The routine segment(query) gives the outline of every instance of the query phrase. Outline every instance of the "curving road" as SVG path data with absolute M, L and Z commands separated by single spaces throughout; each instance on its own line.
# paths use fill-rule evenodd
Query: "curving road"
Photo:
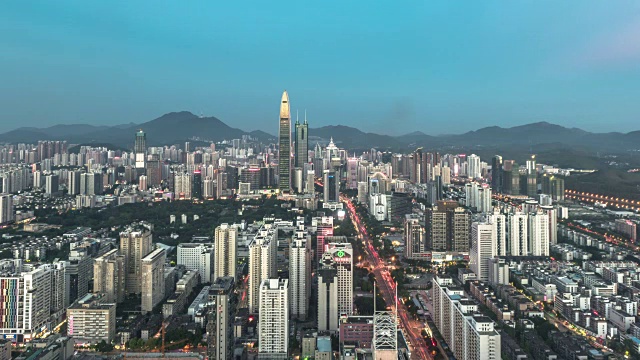
M 364 248 L 369 262 L 373 267 L 373 272 L 377 283 L 384 300 L 388 304 L 397 303 L 399 326 L 404 332 L 410 347 L 411 353 L 411 359 L 433 359 L 427 348 L 421 333 L 422 328 L 419 322 L 412 320 L 405 306 L 401 302 L 397 301 L 395 291 L 395 283 L 385 265 L 383 260 L 380 259 L 378 254 L 373 246 L 366 229 L 362 223 L 351 201 L 347 198 L 342 198 L 343 202 L 347 205 L 347 209 L 356 226 L 356 231 L 361 235 L 365 244 Z

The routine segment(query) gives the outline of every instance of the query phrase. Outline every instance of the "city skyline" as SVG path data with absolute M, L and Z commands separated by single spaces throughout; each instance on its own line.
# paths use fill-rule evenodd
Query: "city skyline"
M 574 7 L 550 2 L 545 6 L 488 2 L 460 7 L 453 4 L 423 4 L 387 5 L 374 8 L 351 4 L 336 12 L 333 3 L 310 7 L 287 3 L 258 5 L 249 9 L 238 9 L 235 4 L 204 5 L 196 11 L 190 6 L 176 5 L 152 6 L 146 1 L 119 8 L 70 1 L 62 6 L 35 6 L 16 1 L 4 4 L 0 16 L 7 36 L 0 41 L 7 54 L 0 62 L 6 74 L 0 93 L 0 131 L 11 130 L 18 123 L 41 127 L 62 123 L 117 124 L 139 122 L 167 112 L 188 109 L 197 114 L 214 115 L 227 122 L 248 129 L 258 129 L 273 133 L 273 94 L 288 88 L 316 126 L 343 124 L 382 133 L 392 121 L 394 136 L 419 130 L 432 134 L 450 133 L 448 124 L 456 122 L 456 129 L 471 130 L 487 125 L 509 126 L 542 121 L 593 131 L 635 131 L 638 66 L 640 48 L 633 41 L 638 33 L 637 4 L 627 1 L 613 5 L 587 0 Z M 233 41 L 218 34 L 234 33 Z M 291 16 L 277 16 L 286 10 Z

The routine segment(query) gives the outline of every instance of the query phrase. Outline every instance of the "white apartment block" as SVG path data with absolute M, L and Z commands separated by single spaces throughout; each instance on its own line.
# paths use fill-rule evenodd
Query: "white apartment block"
M 183 265 L 188 270 L 197 271 L 200 275 L 202 283 L 211 283 L 213 279 L 212 274 L 214 267 L 214 250 L 211 245 L 199 243 L 183 243 L 178 245 L 177 250 L 177 265 Z
M 164 249 L 157 249 L 152 252 L 142 259 L 142 305 L 141 310 L 144 312 L 151 312 L 165 297 L 165 288 L 164 271 L 165 267 L 166 253 Z
M 471 250 L 469 256 L 470 262 L 469 262 L 471 270 L 475 273 L 478 279 L 482 281 L 487 281 L 489 278 L 489 260 L 497 255 L 497 242 L 494 225 L 487 223 L 473 222 L 471 226 Z
M 266 279 L 260 284 L 258 333 L 259 345 L 259 357 L 271 359 L 287 359 L 289 343 L 289 307 L 288 302 L 289 292 L 287 279 Z
M 311 293 L 311 266 L 312 268 L 311 257 L 310 240 L 305 231 L 297 231 L 294 236 L 290 245 L 289 252 L 289 278 L 290 300 L 290 312 L 292 317 L 306 319 L 309 306 L 309 301 Z

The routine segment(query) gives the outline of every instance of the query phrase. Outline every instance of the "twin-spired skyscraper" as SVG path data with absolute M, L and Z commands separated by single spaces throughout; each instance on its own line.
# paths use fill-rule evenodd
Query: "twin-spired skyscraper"
M 306 180 L 306 175 L 305 166 L 308 162 L 308 125 L 305 111 L 305 119 L 302 125 L 296 119 L 295 128 L 295 160 L 292 165 L 292 154 L 291 155 L 292 146 L 292 134 L 290 112 L 290 104 L 287 91 L 285 90 L 281 98 L 279 128 L 279 152 L 278 156 L 279 174 L 279 179 L 278 188 L 284 192 L 290 192 L 292 188 L 292 183 L 291 178 L 294 165 L 298 172 L 302 172 L 302 179 L 298 178 L 298 181 L 302 180 Z M 297 190 L 302 191 L 299 187 Z

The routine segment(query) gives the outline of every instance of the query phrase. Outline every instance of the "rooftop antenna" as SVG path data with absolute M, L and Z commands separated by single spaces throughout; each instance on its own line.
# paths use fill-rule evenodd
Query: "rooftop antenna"
M 296 109 L 296 124 L 299 124 L 299 120 L 298 120 L 299 118 L 298 109 Z
M 304 121 L 304 123 L 307 124 L 307 112 L 305 108 Z

